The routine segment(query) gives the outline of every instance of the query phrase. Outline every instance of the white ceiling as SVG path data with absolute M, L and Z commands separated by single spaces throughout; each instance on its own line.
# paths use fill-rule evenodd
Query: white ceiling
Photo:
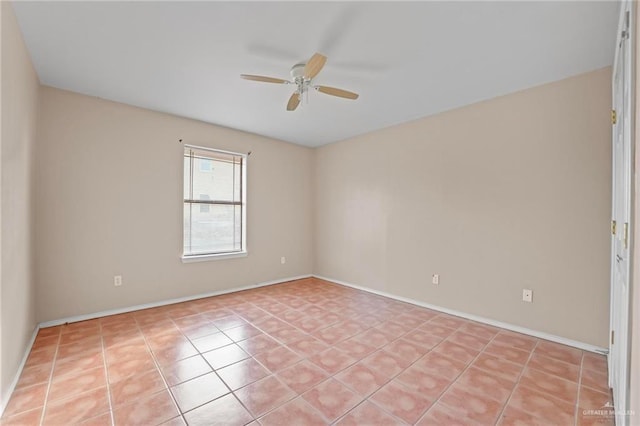
M 14 2 L 14 8 L 39 77 L 43 84 L 256 133 L 308 146 L 316 146 L 613 64 L 619 4 L 615 2 L 412 2 L 401 3 L 327 2 L 321 3 L 297 2 L 47 2 Z M 239 79 L 241 73 L 288 78 L 291 65 L 309 58 L 315 51 L 328 55 L 328 63 L 315 82 L 358 92 L 361 98 L 351 101 L 314 92 L 295 112 L 286 112 L 285 107 L 294 86 L 260 83 Z

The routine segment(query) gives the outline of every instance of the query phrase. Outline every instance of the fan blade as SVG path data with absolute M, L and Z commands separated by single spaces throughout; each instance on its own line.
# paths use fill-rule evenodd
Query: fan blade
M 286 84 L 290 83 L 289 81 L 281 79 L 270 77 L 255 75 L 253 75 L 241 74 L 241 78 L 255 81 L 273 83 L 282 84 Z
M 304 78 L 309 80 L 313 78 L 321 71 L 325 64 L 327 59 L 325 56 L 318 53 L 315 53 L 307 63 L 304 69 Z
M 360 96 L 358 94 L 344 90 L 336 88 L 324 86 L 315 86 L 315 89 L 320 92 L 330 95 L 345 98 L 355 100 Z
M 299 94 L 296 90 L 292 95 L 289 100 L 287 106 L 287 111 L 291 111 L 295 110 L 298 106 L 300 102 L 299 95 Z

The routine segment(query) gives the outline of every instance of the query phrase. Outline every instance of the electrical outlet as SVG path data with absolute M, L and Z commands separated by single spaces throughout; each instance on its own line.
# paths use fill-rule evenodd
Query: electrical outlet
M 522 300 L 525 302 L 532 302 L 532 290 L 528 289 L 523 289 Z
M 114 277 L 114 286 L 121 286 L 122 284 L 122 277 L 121 275 L 117 275 L 115 276 Z
M 285 264 L 286 262 L 286 257 L 282 256 L 281 259 L 281 264 Z
M 439 284 L 439 274 L 433 274 L 432 277 L 432 284 L 437 285 Z

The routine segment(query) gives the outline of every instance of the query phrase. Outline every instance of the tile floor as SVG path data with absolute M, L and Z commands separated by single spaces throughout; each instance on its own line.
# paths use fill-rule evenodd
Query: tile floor
M 315 279 L 303 280 L 40 330 L 16 389 L 0 423 L 4 425 L 113 425 L 247 425 L 313 425 L 317 424 L 368 425 L 416 424 L 423 425 L 553 425 L 614 424 L 610 418 L 584 414 L 586 410 L 599 409 L 610 400 L 605 357 L 481 324 Z

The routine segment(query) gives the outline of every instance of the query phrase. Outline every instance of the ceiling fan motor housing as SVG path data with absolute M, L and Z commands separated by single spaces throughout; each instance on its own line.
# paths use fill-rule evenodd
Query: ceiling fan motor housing
M 305 63 L 298 63 L 292 67 L 290 72 L 293 79 L 296 80 L 300 79 L 304 79 L 304 75 Z
M 310 83 L 310 79 L 305 79 L 304 72 L 306 64 L 304 63 L 298 63 L 292 67 L 291 71 L 291 75 L 294 82 L 297 86 L 297 90 L 296 91 L 300 97 L 301 95 L 307 91 Z

